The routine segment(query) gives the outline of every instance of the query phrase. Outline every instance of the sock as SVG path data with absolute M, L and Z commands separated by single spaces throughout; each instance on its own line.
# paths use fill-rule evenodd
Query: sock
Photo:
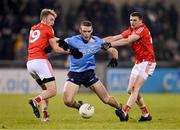
M 140 108 L 144 117 L 146 117 L 150 114 L 149 113 L 146 106 L 144 106 Z
M 81 104 L 76 102 L 75 100 L 72 106 L 78 110 L 79 110 L 79 109 L 81 105 Z
M 36 103 L 40 103 L 42 101 L 42 97 L 40 96 L 38 96 L 34 98 L 34 101 L 36 101 Z
M 126 104 L 123 110 L 125 113 L 126 115 L 128 113 L 131 107 L 127 105 Z
M 49 116 L 47 112 L 48 111 L 43 111 L 42 114 L 43 119 L 44 118 L 48 118 Z
M 42 99 L 41 108 L 42 106 L 42 111 L 47 111 L 48 107 L 48 99 L 44 99 L 43 101 Z

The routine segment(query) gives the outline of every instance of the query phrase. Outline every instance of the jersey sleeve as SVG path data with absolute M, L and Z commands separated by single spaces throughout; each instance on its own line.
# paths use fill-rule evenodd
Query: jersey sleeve
M 49 27 L 47 30 L 47 35 L 48 39 L 50 39 L 54 37 L 54 31 L 52 27 Z
M 130 29 L 126 29 L 128 30 L 123 31 L 121 34 L 123 38 L 128 38 L 128 37 L 131 33 Z

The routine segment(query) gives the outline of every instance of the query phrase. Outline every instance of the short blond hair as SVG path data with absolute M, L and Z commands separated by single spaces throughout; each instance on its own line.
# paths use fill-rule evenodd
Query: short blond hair
M 45 8 L 45 9 L 42 10 L 40 16 L 40 20 L 42 20 L 42 18 L 48 16 L 50 14 L 54 16 L 56 19 L 57 15 L 57 14 L 54 10 Z

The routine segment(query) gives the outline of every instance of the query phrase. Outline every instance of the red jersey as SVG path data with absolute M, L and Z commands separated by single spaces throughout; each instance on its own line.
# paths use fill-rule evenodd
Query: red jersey
M 143 24 L 141 26 L 135 29 L 131 28 L 128 29 L 121 33 L 121 34 L 123 37 L 124 38 L 128 38 L 129 35 L 134 34 L 138 35 L 140 36 L 139 40 L 136 40 L 138 41 L 132 43 L 131 46 L 133 50 L 135 57 L 135 63 L 139 63 L 143 61 L 146 61 L 155 62 L 154 49 L 153 50 L 152 38 L 150 32 L 147 27 Z
M 54 32 L 51 26 L 48 25 L 43 23 L 39 23 L 39 24 L 32 26 L 31 29 L 29 37 L 28 55 L 28 60 L 37 59 L 48 59 L 48 55 L 44 52 L 44 48 L 48 46 L 49 44 L 49 39 L 53 38 L 54 36 Z

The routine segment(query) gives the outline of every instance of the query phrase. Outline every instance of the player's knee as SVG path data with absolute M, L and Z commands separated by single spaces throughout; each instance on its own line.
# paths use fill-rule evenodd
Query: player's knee
M 135 87 L 134 90 L 135 93 L 139 93 L 139 89 L 141 89 L 139 87 Z
M 72 98 L 64 97 L 63 98 L 64 104 L 68 106 L 72 106 L 73 101 Z
M 128 89 L 127 92 L 129 94 L 133 93 L 135 89 L 135 87 L 132 87 Z
M 131 90 L 131 93 L 129 94 L 139 93 L 139 88 L 135 87 Z
M 131 94 L 132 90 L 130 89 L 128 89 L 127 92 L 129 94 Z

